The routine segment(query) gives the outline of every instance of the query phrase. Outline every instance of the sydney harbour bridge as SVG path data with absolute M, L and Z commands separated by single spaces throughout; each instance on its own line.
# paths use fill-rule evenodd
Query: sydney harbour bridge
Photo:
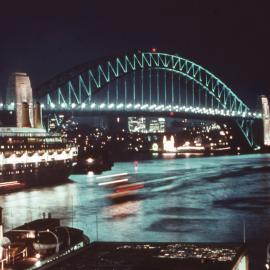
M 103 58 L 88 62 L 70 69 L 56 76 L 34 89 L 34 96 L 36 100 L 40 101 L 45 111 L 54 112 L 71 112 L 75 114 L 85 114 L 90 115 L 101 114 L 153 115 L 176 116 L 183 117 L 231 121 L 236 125 L 248 146 L 254 148 L 258 145 L 254 133 L 256 123 L 262 123 L 264 116 L 262 111 L 252 111 L 237 95 L 233 90 L 212 73 L 200 65 L 176 55 L 158 52 L 154 49 L 150 52 L 143 52 L 139 51 L 135 53 Z

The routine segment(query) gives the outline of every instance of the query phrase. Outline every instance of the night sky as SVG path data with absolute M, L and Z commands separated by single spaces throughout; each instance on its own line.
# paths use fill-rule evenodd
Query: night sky
M 208 69 L 222 80 L 250 106 L 255 107 L 258 94 L 265 94 L 270 95 L 270 11 L 269 1 L 217 1 L 200 0 L 173 1 L 169 0 L 143 1 L 105 1 L 99 0 L 79 1 L 55 1 L 25 1 L 1 1 L 0 16 L 0 86 L 2 94 L 6 87 L 8 76 L 12 71 L 26 71 L 31 77 L 32 85 L 35 87 L 55 75 L 73 66 L 96 58 L 129 52 L 139 49 L 148 50 L 152 47 L 157 47 L 159 51 L 176 53 L 185 58 L 192 60 Z

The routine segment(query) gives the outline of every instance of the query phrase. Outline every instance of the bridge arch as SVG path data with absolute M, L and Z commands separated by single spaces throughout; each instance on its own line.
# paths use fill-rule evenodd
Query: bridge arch
M 235 117 L 239 127 L 250 145 L 254 144 L 252 133 L 250 127 L 252 120 L 244 118 L 252 115 L 249 108 L 230 88 L 217 77 L 209 71 L 201 66 L 191 61 L 176 55 L 158 52 L 136 52 L 138 53 L 128 54 L 112 58 L 104 58 L 75 67 L 57 76 L 51 80 L 37 88 L 34 92 L 37 99 L 46 98 L 45 104 L 52 108 L 56 106 L 70 107 L 72 109 L 79 108 L 84 109 L 87 102 L 91 103 L 93 99 L 105 86 L 126 75 L 141 70 L 148 70 L 151 72 L 157 72 L 161 71 L 178 75 L 182 77 L 187 81 L 192 83 L 192 88 L 193 102 L 187 103 L 181 108 L 185 110 L 202 110 L 197 106 L 195 109 L 194 102 L 194 96 L 195 94 L 194 85 L 202 91 L 205 102 L 202 106 L 206 113 L 216 113 Z M 173 100 L 174 94 L 171 94 L 171 99 L 166 109 L 166 99 L 162 109 L 164 110 L 172 110 Z M 127 105 L 137 106 L 135 98 Z M 151 101 L 146 104 L 151 106 Z M 165 99 L 167 94 L 165 88 Z

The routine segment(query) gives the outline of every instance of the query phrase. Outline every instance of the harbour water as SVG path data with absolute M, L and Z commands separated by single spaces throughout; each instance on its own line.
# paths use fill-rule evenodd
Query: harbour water
M 162 159 L 116 163 L 111 170 L 97 176 L 91 175 L 71 175 L 72 182 L 52 187 L 42 188 L 37 188 L 0 196 L 0 204 L 4 209 L 4 227 L 8 230 L 30 220 L 42 217 L 43 212 L 50 213 L 54 216 L 62 219 L 62 224 L 83 229 L 92 240 L 115 241 L 143 241 L 220 242 L 241 242 L 245 240 L 250 251 L 252 269 L 260 269 L 265 262 L 266 246 L 270 240 L 270 154 L 243 155 L 210 157 L 188 157 L 175 159 L 171 156 L 167 156 Z M 112 181 L 124 179 L 130 183 L 139 183 L 144 186 L 135 195 L 125 197 L 120 200 L 113 200 L 109 197 L 113 190 L 101 184 L 107 181 Z M 116 175 L 125 173 L 121 177 Z

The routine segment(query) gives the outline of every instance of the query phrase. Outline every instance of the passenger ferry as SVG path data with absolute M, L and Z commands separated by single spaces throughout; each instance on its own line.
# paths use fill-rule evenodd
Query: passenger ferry
M 7 104 L 15 104 L 14 110 L 16 117 L 16 127 L 8 127 L 4 126 L 0 127 L 0 193 L 22 188 L 26 186 L 49 185 L 67 180 L 72 170 L 72 167 L 76 165 L 76 161 L 78 152 L 75 145 L 59 134 L 48 133 L 43 127 L 42 120 L 42 107 L 39 102 L 34 102 L 30 80 L 26 73 L 19 73 L 17 72 L 10 75 L 7 94 L 10 94 L 10 98 L 7 97 Z
M 45 185 L 60 182 L 68 179 L 69 174 L 71 173 L 72 167 L 76 165 L 77 151 L 77 147 L 71 142 L 57 134 L 49 134 L 45 129 L 39 128 L 0 127 L 0 192 L 15 189 L 16 187 L 41 185 Z

